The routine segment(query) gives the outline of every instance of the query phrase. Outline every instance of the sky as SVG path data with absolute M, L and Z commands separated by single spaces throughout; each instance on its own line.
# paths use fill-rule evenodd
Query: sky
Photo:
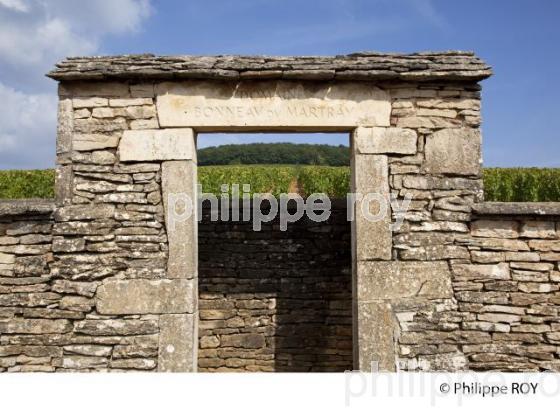
M 474 51 L 494 68 L 494 76 L 482 82 L 483 158 L 485 166 L 523 166 L 560 167 L 560 140 L 557 127 L 552 127 L 552 120 L 560 115 L 560 54 L 557 49 L 560 42 L 560 2 L 555 0 L 473 0 L 467 1 L 431 0 L 185 0 L 0 0 L 0 169 L 32 169 L 54 167 L 56 128 L 56 82 L 43 76 L 64 56 L 142 53 L 214 55 L 219 54 L 332 55 L 367 50 L 405 52 L 458 49 Z M 268 136 L 267 141 L 282 140 L 308 142 L 347 143 L 347 137 L 338 135 L 304 135 L 295 137 Z M 264 140 L 261 136 L 213 135 L 202 139 L 203 145 Z

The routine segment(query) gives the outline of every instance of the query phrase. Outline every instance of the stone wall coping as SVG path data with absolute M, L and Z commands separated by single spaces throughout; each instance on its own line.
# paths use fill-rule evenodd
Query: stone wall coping
M 12 199 L 8 200 L 4 199 L 0 199 L 0 216 L 29 215 L 49 214 L 53 212 L 55 208 L 55 203 L 54 199 Z
M 273 79 L 306 80 L 360 80 L 364 81 L 387 80 L 398 80 L 415 82 L 433 80 L 458 81 L 480 81 L 492 75 L 491 67 L 470 51 L 431 51 L 408 54 L 371 52 L 367 51 L 335 56 L 242 56 L 238 55 L 194 56 L 185 55 L 173 56 L 156 56 L 152 54 L 109 56 L 69 57 L 59 63 L 47 76 L 58 81 L 92 81 L 136 79 L 153 79 L 162 80 L 194 78 L 199 79 L 213 79 L 234 81 L 245 79 L 255 79 L 268 80 Z
M 507 215 L 542 215 L 547 216 L 552 215 L 556 215 L 560 216 L 560 202 L 481 202 L 483 203 L 474 204 L 472 210 L 475 215 L 486 215 L 490 216 Z

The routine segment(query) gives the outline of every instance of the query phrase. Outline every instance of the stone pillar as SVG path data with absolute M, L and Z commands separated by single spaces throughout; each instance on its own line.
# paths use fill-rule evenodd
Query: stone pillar
M 354 205 L 353 238 L 354 367 L 360 370 L 395 371 L 397 359 L 397 341 L 399 336 L 398 305 L 418 301 L 450 298 L 452 294 L 449 269 L 446 261 L 399 261 L 393 248 L 392 213 L 390 198 L 389 161 L 396 156 L 416 155 L 418 148 L 418 136 L 415 130 L 395 127 L 359 127 L 352 133 L 352 161 L 353 175 L 352 190 L 359 196 Z M 424 161 L 424 167 L 436 168 L 445 158 L 445 148 L 460 132 L 445 130 L 435 143 L 430 140 L 426 145 L 428 160 Z M 449 166 L 450 172 L 457 172 L 457 163 L 461 162 L 458 155 L 452 155 L 454 163 Z M 380 213 L 374 222 L 364 214 L 369 210 L 371 215 Z M 478 150 L 474 148 L 464 155 L 475 157 Z M 368 194 L 373 196 L 374 202 L 367 204 Z M 473 169 L 478 166 L 477 161 L 469 160 L 469 164 L 474 162 Z M 386 204 L 378 205 L 384 199 Z
M 354 365 L 357 370 L 370 371 L 373 362 L 377 362 L 378 369 L 390 371 L 395 370 L 395 356 L 394 323 L 390 300 L 393 296 L 390 291 L 377 298 L 368 297 L 377 284 L 366 276 L 364 265 L 376 261 L 390 261 L 392 257 L 392 241 L 388 154 L 415 154 L 417 149 L 417 136 L 415 132 L 407 129 L 380 127 L 357 127 L 351 135 L 352 165 L 352 192 L 357 195 L 354 205 L 354 219 L 352 223 L 353 241 L 353 302 L 354 338 Z
M 381 260 L 391 260 L 392 238 L 390 228 L 391 216 L 389 202 L 388 158 L 376 151 L 363 149 L 370 141 L 371 128 L 358 127 L 351 135 L 352 192 L 357 195 L 353 206 L 354 216 L 352 223 L 353 281 L 353 316 L 354 368 L 366 371 L 370 369 L 372 359 L 379 362 L 380 370 L 391 370 L 390 361 L 380 360 L 376 353 L 390 354 L 393 350 L 392 334 L 390 328 L 391 318 L 387 316 L 391 310 L 382 304 L 359 299 L 365 284 L 360 276 L 360 265 L 362 261 Z M 375 221 L 370 219 L 373 215 L 378 215 Z M 386 203 L 379 203 L 382 197 Z
M 126 162 L 144 161 L 161 163 L 162 177 L 161 181 L 168 249 L 166 278 L 154 280 L 138 279 L 105 282 L 98 290 L 97 310 L 101 313 L 110 314 L 159 314 L 159 336 L 158 371 L 167 372 L 189 372 L 197 370 L 198 320 L 197 252 L 197 217 L 196 194 L 197 174 L 195 136 L 193 130 L 188 127 L 178 129 L 138 130 L 124 132 L 119 145 L 119 160 Z
M 173 280 L 183 280 L 191 284 L 192 311 L 184 312 L 183 314 L 165 315 L 160 318 L 160 341 L 158 367 L 158 371 L 173 371 L 177 372 L 196 371 L 197 367 L 196 363 L 198 342 L 198 310 L 197 261 L 198 257 L 197 242 L 197 207 L 196 200 L 197 166 L 194 159 L 183 161 L 165 161 L 162 165 L 162 189 L 169 248 L 167 276 Z

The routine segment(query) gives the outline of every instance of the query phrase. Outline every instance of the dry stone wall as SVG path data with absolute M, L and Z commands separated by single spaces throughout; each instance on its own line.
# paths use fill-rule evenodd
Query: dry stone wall
M 352 369 L 352 317 L 350 224 L 347 220 L 345 203 L 336 202 L 328 222 L 314 222 L 306 218 L 288 226 L 288 231 L 281 232 L 278 219 L 264 224 L 261 232 L 254 232 L 250 222 L 211 222 L 208 208 L 204 209 L 203 219 L 199 227 L 199 342 L 198 371 L 343 371 Z
M 73 222 L 57 222 L 68 219 L 57 213 L 53 216 L 54 204 L 16 203 L 2 208 L 3 213 L 0 217 L 0 256 L 2 260 L 0 278 L 0 370 L 14 372 L 39 371 L 43 372 L 64 371 L 119 370 L 150 370 L 155 368 L 158 349 L 158 322 L 154 317 L 135 315 L 117 317 L 96 313 L 96 294 L 108 272 L 97 253 L 101 252 L 97 246 L 101 243 L 111 248 L 107 235 L 101 236 L 96 229 L 107 229 L 106 221 L 87 222 L 87 218 L 74 222 L 75 226 L 80 226 L 73 236 L 64 236 Z M 79 229 L 87 229 L 92 239 L 87 240 L 79 236 Z M 93 244 L 92 250 L 86 251 L 88 244 Z M 92 263 L 94 259 L 99 261 L 97 267 Z
M 0 351 L 0 369 L 11 371 L 196 371 L 198 357 L 201 370 L 320 370 L 348 368 L 348 316 L 346 295 L 352 294 L 353 367 L 368 371 L 376 361 L 380 369 L 481 370 L 545 370 L 558 368 L 558 254 L 557 238 L 558 206 L 496 205 L 482 203 L 480 112 L 480 81 L 491 74 L 490 68 L 470 52 L 399 54 L 360 53 L 335 57 L 156 57 L 151 55 L 67 59 L 48 75 L 60 81 L 57 144 L 56 204 L 22 209 L 0 206 Z M 318 291 L 300 299 L 301 284 L 323 286 L 329 300 L 334 282 L 320 280 L 311 269 L 293 272 L 266 296 L 260 294 L 273 268 L 247 293 L 243 287 L 260 276 L 245 278 L 250 265 L 259 263 L 260 252 L 239 254 L 239 246 L 212 245 L 225 259 L 241 265 L 236 271 L 219 264 L 202 249 L 199 281 L 196 206 L 191 218 L 178 222 L 169 216 L 187 210 L 170 199 L 185 194 L 196 195 L 196 133 L 200 131 L 260 130 L 347 131 L 352 135 L 352 191 L 360 195 L 379 194 L 391 203 L 381 219 L 371 222 L 364 214 L 383 211 L 383 203 L 361 199 L 352 205 L 352 290 L 345 281 L 332 307 L 337 315 L 319 309 L 325 304 Z M 215 243 L 218 230 L 233 241 L 253 241 L 262 234 L 273 256 L 284 236 L 274 229 L 260 233 L 244 231 L 239 224 L 212 226 L 199 237 L 206 245 Z M 334 261 L 321 244 L 307 243 L 314 253 L 300 263 Z M 298 308 L 306 324 L 320 318 L 326 326 L 309 336 L 296 320 Z M 311 228 L 294 225 L 296 236 L 286 249 L 311 234 Z M 318 226 L 318 235 L 329 235 L 338 224 Z M 280 305 L 286 286 L 291 304 Z M 304 336 L 311 346 L 290 344 Z M 279 256 L 301 257 L 298 248 Z M 401 205 L 411 200 L 405 213 Z
M 560 252 L 560 216 L 529 205 L 493 205 L 490 212 L 476 204 L 466 233 L 422 232 L 409 236 L 407 244 L 418 247 L 423 240 L 431 246 L 463 246 L 467 254 L 461 258 L 432 258 L 428 261 L 374 262 L 368 274 L 375 278 L 374 266 L 384 276 L 408 276 L 408 285 L 390 290 L 384 281 L 372 290 L 382 298 L 385 293 L 397 291 L 403 296 L 390 304 L 398 324 L 394 331 L 398 352 L 398 365 L 407 370 L 442 370 L 557 371 L 559 362 Z M 290 226 L 287 232 L 278 231 L 278 220 L 264 225 L 262 232 L 254 232 L 248 222 L 210 222 L 207 208 L 199 228 L 200 260 L 199 296 L 200 300 L 198 371 L 342 371 L 352 367 L 350 252 L 350 231 L 345 208 L 337 202 L 328 223 L 313 223 L 306 219 Z M 158 321 L 155 315 L 101 315 L 96 310 L 103 310 L 103 287 L 95 281 L 69 279 L 56 273 L 52 252 L 53 203 L 13 203 L 1 206 L 0 225 L 0 370 L 13 372 L 36 371 L 119 371 L 156 369 L 158 346 Z M 446 298 L 433 298 L 446 290 L 437 287 L 449 279 L 453 288 Z M 514 209 L 523 209 L 524 215 L 507 215 Z M 420 289 L 412 287 L 419 279 L 425 285 Z M 117 285 L 121 282 L 109 281 L 104 286 Z M 144 305 L 150 300 L 136 300 Z M 186 299 L 176 294 L 177 301 Z
M 433 234 L 429 237 L 424 236 L 421 240 L 462 247 L 464 256 L 450 260 L 452 273 L 453 299 L 438 301 L 436 306 L 410 306 L 407 311 L 397 313 L 400 326 L 399 351 L 403 366 L 415 368 L 449 368 L 461 370 L 526 371 L 560 370 L 558 333 L 559 315 L 558 238 L 559 216 L 501 215 L 475 214 L 466 233 Z

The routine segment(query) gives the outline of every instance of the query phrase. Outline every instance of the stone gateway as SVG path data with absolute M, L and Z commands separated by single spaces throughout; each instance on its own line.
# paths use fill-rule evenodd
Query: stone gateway
M 490 67 L 470 52 L 451 51 L 408 54 L 359 53 L 334 57 L 156 56 L 150 55 L 68 58 L 47 75 L 59 82 L 56 201 L 0 201 L 0 371 L 160 371 L 164 372 L 297 370 L 312 371 L 356 369 L 457 371 L 462 370 L 526 371 L 560 370 L 560 205 L 483 203 L 481 171 L 480 82 L 491 75 Z M 198 225 L 194 206 L 192 218 L 170 222 L 170 214 L 177 211 L 168 198 L 185 193 L 195 199 L 197 178 L 196 137 L 199 131 L 279 131 L 346 131 L 351 139 L 352 192 L 364 195 L 375 193 L 401 201 L 412 198 L 398 230 L 391 230 L 398 209 L 394 208 L 376 222 L 364 217 L 356 201 L 352 224 L 340 220 L 340 207 L 325 225 L 293 224 L 288 232 L 279 234 L 275 220 L 257 234 L 241 223 L 212 225 L 205 219 Z M 284 268 L 261 255 L 274 253 L 279 261 L 298 261 Z M 313 246 L 312 256 L 297 249 Z M 238 267 L 229 270 L 222 260 Z

